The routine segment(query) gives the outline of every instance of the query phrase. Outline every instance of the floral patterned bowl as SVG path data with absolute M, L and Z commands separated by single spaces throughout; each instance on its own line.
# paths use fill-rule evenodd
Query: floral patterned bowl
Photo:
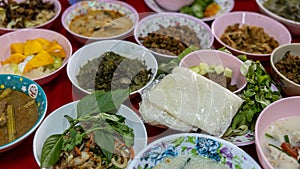
M 230 169 L 248 168 L 255 169 L 259 169 L 261 168 L 249 155 L 239 148 L 231 143 L 221 139 L 203 134 L 191 133 L 181 133 L 167 136 L 159 139 L 155 141 L 150 144 L 140 152 L 139 152 L 135 158 L 130 164 L 128 168 L 134 169 L 138 169 L 142 168 L 149 169 L 154 167 L 165 159 L 180 156 L 187 156 L 185 155 L 200 156 L 206 158 L 212 159 Z
M 135 28 L 134 31 L 134 37 L 138 44 L 149 50 L 149 49 L 144 46 L 141 40 L 139 40 L 139 37 L 145 37 L 150 33 L 154 32 L 158 30 L 162 27 L 166 28 L 169 26 L 186 26 L 192 30 L 197 34 L 197 38 L 200 39 L 200 45 L 202 49 L 206 49 L 211 47 L 213 43 L 214 39 L 213 35 L 209 26 L 204 22 L 192 16 L 186 14 L 182 14 L 174 12 L 163 12 L 161 13 L 153 14 L 145 17 L 141 20 Z M 177 57 L 175 56 L 174 56 L 157 52 L 150 50 L 154 55 L 157 58 L 158 62 L 164 62 Z M 174 33 L 174 36 L 170 33 L 168 33 L 168 36 L 172 35 L 174 37 L 176 36 Z

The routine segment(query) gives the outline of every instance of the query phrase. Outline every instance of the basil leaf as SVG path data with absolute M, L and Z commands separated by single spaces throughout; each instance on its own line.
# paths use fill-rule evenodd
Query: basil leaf
M 77 106 L 77 116 L 78 118 L 93 114 L 99 112 L 108 112 L 113 110 L 117 110 L 120 106 L 128 97 L 130 93 L 128 89 L 124 90 L 120 90 L 116 90 L 109 92 L 104 92 L 103 90 L 99 91 L 96 91 L 91 94 L 86 96 L 82 99 L 80 101 Z
M 59 159 L 60 154 L 62 149 L 63 141 L 63 135 L 61 134 L 54 134 L 47 138 L 44 144 L 42 149 L 41 162 L 41 168 L 46 167 L 50 167 L 54 165 Z
M 101 147 L 101 150 L 106 158 L 107 158 L 110 163 L 112 156 L 112 155 L 114 151 L 114 138 L 112 134 L 112 133 L 107 132 L 100 130 L 96 130 L 95 132 L 94 130 L 95 139 L 96 143 Z

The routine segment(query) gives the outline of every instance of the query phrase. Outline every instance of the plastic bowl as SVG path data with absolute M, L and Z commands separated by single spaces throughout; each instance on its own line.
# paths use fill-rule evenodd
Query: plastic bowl
M 51 73 L 34 78 L 32 80 L 36 81 L 38 84 L 43 85 L 49 82 L 55 78 L 59 75 L 63 69 L 63 68 L 67 63 L 69 59 L 72 54 L 72 48 L 71 44 L 67 38 L 66 38 L 61 34 L 54 31 L 49 30 L 39 28 L 41 29 L 24 29 L 12 32 L 5 34 L 0 37 L 0 44 L 2 44 L 0 48 L 0 60 L 3 60 L 2 61 L 10 56 L 11 51 L 10 50 L 10 46 L 12 43 L 21 42 L 25 42 L 28 40 L 30 40 L 38 38 L 42 38 L 46 39 L 50 41 L 55 40 L 63 47 L 66 54 L 66 56 L 63 61 L 62 66 L 57 69 Z

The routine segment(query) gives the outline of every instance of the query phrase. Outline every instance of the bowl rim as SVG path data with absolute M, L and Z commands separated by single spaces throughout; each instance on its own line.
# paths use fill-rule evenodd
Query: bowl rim
M 255 132 L 255 141 L 256 153 L 261 164 L 266 164 L 267 166 L 267 167 L 271 168 L 273 167 L 270 163 L 262 149 L 262 147 L 260 145 L 260 138 L 257 132 Z M 284 102 L 288 102 L 286 101 L 297 99 L 295 100 L 300 100 L 300 96 L 294 96 L 290 97 L 282 98 L 272 103 L 263 110 L 258 117 L 255 124 L 255 131 L 258 131 L 258 124 L 261 120 L 262 119 L 262 115 L 266 113 L 265 112 L 273 107 L 272 105 L 282 104 Z M 269 124 L 270 125 L 276 121 L 274 121 Z M 265 130 L 267 127 L 263 129 Z
M 181 67 L 186 67 L 182 65 L 185 61 L 186 60 L 190 57 L 194 55 L 200 55 L 206 53 L 215 53 L 219 55 L 224 55 L 228 58 L 225 58 L 228 60 L 229 58 L 238 62 L 241 64 L 242 67 L 243 63 L 240 59 L 239 59 L 233 55 L 224 51 L 217 50 L 211 49 L 202 49 L 204 50 L 200 50 L 194 51 L 188 54 L 183 58 L 181 60 L 179 63 L 180 68 Z M 238 89 L 232 92 L 233 93 L 237 94 L 238 93 L 242 91 L 247 86 L 247 82 L 246 77 L 241 74 L 244 78 L 245 79 L 245 83 Z M 223 56 L 219 56 L 220 58 Z
M 287 24 L 294 24 L 298 26 L 300 26 L 300 22 L 295 21 L 287 18 L 285 18 L 274 13 L 268 9 L 264 7 L 264 6 L 261 2 L 261 0 L 256 0 L 256 2 L 259 7 L 260 8 L 264 11 L 269 15 L 274 18 L 278 19 L 279 21 L 284 22 Z
M 42 94 L 42 96 L 45 102 L 44 107 L 45 108 L 40 117 L 38 117 L 38 118 L 34 125 L 27 131 L 22 135 L 16 139 L 10 142 L 6 143 L 2 145 L 0 145 L 0 153 L 3 152 L 7 151 L 15 146 L 16 146 L 24 140 L 30 135 L 33 134 L 43 121 L 46 115 L 48 109 L 48 103 L 47 96 L 45 92 L 41 86 L 36 82 L 30 79 L 23 76 L 12 74 L 0 74 L 0 78 L 1 76 L 6 77 L 11 76 L 15 78 L 22 78 L 30 82 L 38 87 L 38 89 Z
M 271 66 L 276 73 L 277 74 L 286 81 L 300 88 L 300 84 L 298 84 L 293 81 L 289 79 L 285 76 L 279 71 L 278 70 L 275 65 L 274 61 L 275 53 L 283 48 L 290 46 L 299 46 L 300 49 L 300 43 L 291 43 L 289 44 L 285 44 L 278 47 L 272 52 L 270 59 Z M 300 55 L 299 56 L 300 58 Z
M 234 52 L 237 53 L 244 55 L 256 57 L 270 57 L 271 53 L 267 54 L 260 54 L 250 53 L 238 50 L 224 43 L 216 34 L 216 22 L 222 21 L 221 20 L 225 17 L 227 17 L 233 15 L 244 15 L 253 16 L 259 18 L 263 18 L 264 20 L 268 20 L 276 24 L 276 27 L 280 27 L 286 34 L 288 39 L 288 42 L 284 44 L 288 44 L 292 42 L 292 37 L 290 31 L 280 22 L 266 15 L 261 14 L 256 12 L 244 11 L 235 11 L 233 12 L 227 13 L 222 15 L 218 17 L 212 22 L 211 29 L 214 36 L 217 41 L 223 46 L 224 46 Z M 281 45 L 283 45 L 282 43 Z
M 132 45 L 146 52 L 147 52 L 154 62 L 155 66 L 151 69 L 155 69 L 154 72 L 154 73 L 148 82 L 141 88 L 137 90 L 130 92 L 130 95 L 139 94 L 146 88 L 152 84 L 158 71 L 158 64 L 156 59 L 152 53 L 147 50 L 146 50 L 139 45 L 135 43 L 129 41 L 123 40 L 119 40 L 111 39 L 109 40 L 98 41 L 91 43 L 90 43 L 80 48 L 75 52 L 73 54 L 70 60 L 67 64 L 67 68 L 66 69 L 68 78 L 72 84 L 73 85 L 78 89 L 85 94 L 90 94 L 93 92 L 84 89 L 76 83 L 70 73 L 71 71 L 70 65 L 73 60 L 76 56 L 75 55 L 79 54 L 87 48 L 90 48 L 94 46 L 94 45 L 97 46 L 104 43 L 110 43 L 114 44 L 121 43 L 125 43 L 129 45 Z M 99 54 L 98 58 L 100 56 Z M 110 50 L 105 50 L 108 51 Z M 101 54 L 103 53 L 98 53 Z
M 47 0 L 45 1 L 50 1 L 54 3 L 58 10 L 57 10 L 55 15 L 49 20 L 43 23 L 32 27 L 26 28 L 12 28 L 14 29 L 0 27 L 0 31 L 3 31 L 8 33 L 12 31 L 18 31 L 26 29 L 39 28 L 41 28 L 51 23 L 52 22 L 54 22 L 60 15 L 62 10 L 62 6 L 59 0 Z M 27 0 L 23 0 L 25 1 Z
M 71 43 L 65 36 L 55 31 L 43 28 L 26 28 L 24 29 L 23 29 L 16 31 L 9 32 L 1 36 L 0 37 L 1 38 L 9 37 L 10 36 L 14 34 L 22 34 L 28 32 L 34 31 L 35 32 L 43 32 L 49 34 L 51 34 L 55 35 L 56 39 L 59 38 L 66 42 L 68 48 L 70 52 L 70 54 L 65 57 L 62 62 L 62 65 L 57 69 L 52 72 L 42 76 L 35 78 L 30 79 L 36 82 L 49 77 L 57 73 L 62 69 L 63 69 L 68 62 L 71 56 L 72 56 L 73 50 Z M 28 37 L 27 39 L 29 40 L 30 38 Z
M 85 36 L 72 31 L 69 28 L 69 26 L 65 21 L 70 12 L 71 12 L 75 9 L 80 8 L 81 4 L 84 4 L 89 2 L 89 0 L 87 1 L 80 1 L 72 5 L 65 9 L 61 17 L 61 23 L 65 30 L 74 36 L 78 38 L 83 39 L 86 41 L 96 41 L 114 39 L 121 38 L 125 36 L 131 32 L 132 31 L 133 31 L 137 24 L 139 20 L 139 15 L 134 7 L 127 3 L 122 1 L 116 0 L 95 0 L 94 2 L 101 4 L 107 4 L 105 3 L 111 4 L 115 4 L 119 5 L 123 8 L 125 8 L 131 11 L 133 16 L 135 17 L 135 20 L 132 27 L 126 31 L 120 34 L 108 37 L 96 37 L 90 36 L 92 37 Z
M 161 12 L 159 13 L 155 13 L 142 18 L 136 26 L 133 33 L 135 41 L 141 46 L 147 50 L 148 50 L 157 56 L 166 58 L 173 59 L 177 58 L 177 56 L 173 56 L 156 52 L 144 46 L 138 38 L 138 33 L 137 33 L 141 25 L 148 22 L 150 20 L 161 17 L 170 17 L 174 18 L 179 17 L 188 19 L 193 21 L 197 23 L 202 27 L 207 30 L 210 36 L 209 42 L 210 40 L 210 42 L 208 46 L 202 49 L 204 49 L 211 48 L 214 42 L 214 36 L 210 27 L 203 21 L 202 20 L 192 16 L 186 14 L 175 12 Z

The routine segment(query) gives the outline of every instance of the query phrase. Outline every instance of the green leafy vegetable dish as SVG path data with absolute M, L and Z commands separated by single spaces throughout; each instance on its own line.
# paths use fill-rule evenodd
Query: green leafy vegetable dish
M 43 145 L 40 159 L 41 163 L 41 168 L 46 167 L 50 167 L 58 169 L 65 168 L 100 168 L 107 169 L 126 168 L 129 162 L 134 156 L 134 151 L 133 147 L 134 143 L 134 133 L 132 128 L 125 124 L 126 118 L 117 113 L 122 103 L 129 97 L 129 90 L 116 90 L 108 92 L 101 90 L 86 96 L 77 103 L 76 112 L 77 117 L 73 118 L 68 115 L 64 115 L 70 126 L 61 133 L 50 135 L 45 141 Z

